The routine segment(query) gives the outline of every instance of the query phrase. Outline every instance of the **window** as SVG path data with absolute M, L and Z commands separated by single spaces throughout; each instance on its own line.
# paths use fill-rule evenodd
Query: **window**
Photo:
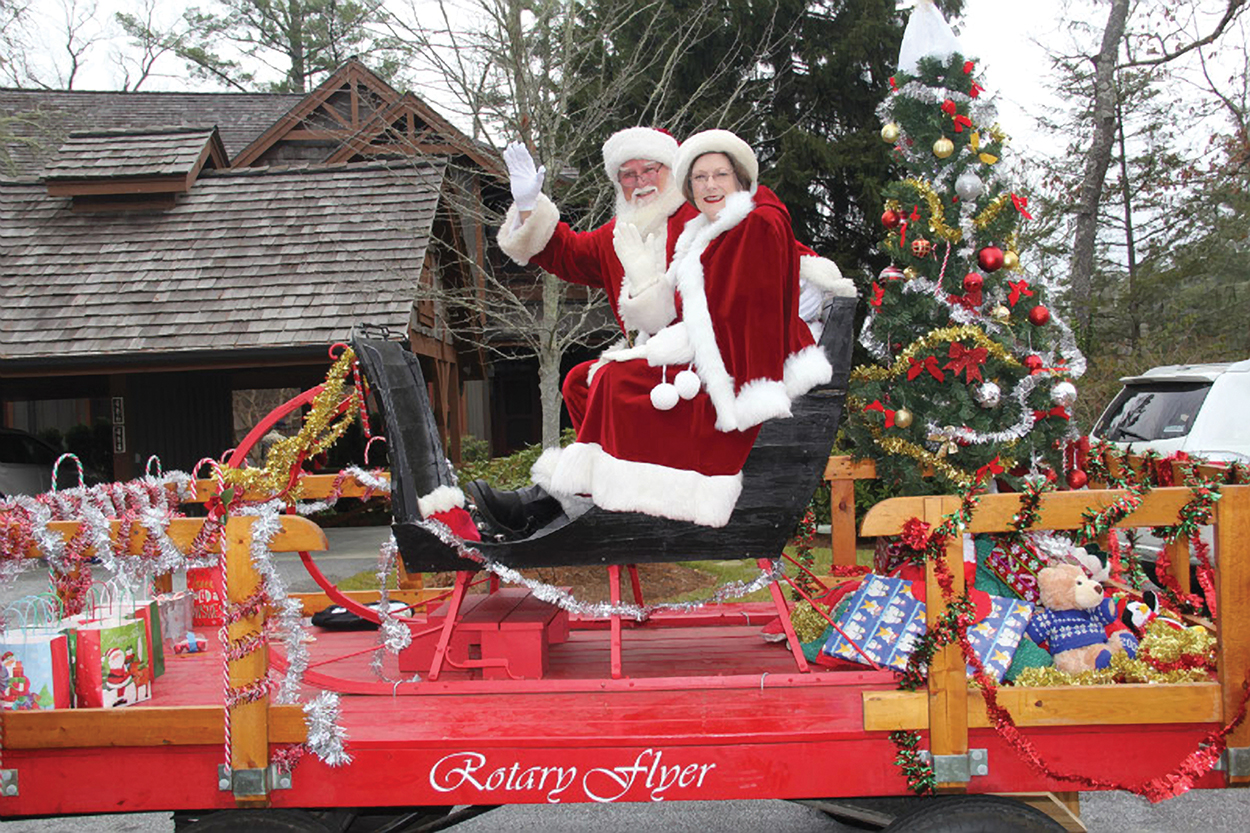
M 1094 431 L 1095 435 L 1111 441 L 1125 442 L 1163 440 L 1186 436 L 1189 432 L 1196 416 L 1211 387 L 1210 382 L 1135 384 L 1124 388 L 1100 419 Z

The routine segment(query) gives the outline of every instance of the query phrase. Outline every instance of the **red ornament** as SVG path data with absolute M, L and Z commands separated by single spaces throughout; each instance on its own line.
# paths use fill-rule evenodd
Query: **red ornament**
M 913 241 L 912 246 L 912 252 L 915 257 L 920 258 L 928 257 L 932 249 L 932 244 L 924 238 L 920 238 Z
M 1028 315 L 1029 321 L 1035 326 L 1043 326 L 1049 322 L 1050 318 L 1049 310 L 1044 305 L 1037 305 L 1031 309 Z
M 989 246 L 980 250 L 978 254 L 978 262 L 981 268 L 988 272 L 993 272 L 1002 267 L 1004 263 L 1004 254 L 1002 250 L 997 247 Z
M 963 278 L 963 287 L 966 292 L 973 294 L 980 293 L 983 287 L 984 278 L 976 272 L 970 272 Z
M 1043 366 L 1043 361 L 1041 357 L 1035 354 L 1033 354 L 1026 357 L 1024 361 L 1024 366 L 1032 373 L 1040 370 Z
M 879 274 L 878 279 L 883 282 L 905 280 L 906 276 L 901 268 L 891 265 L 882 270 Z
M 882 214 L 881 221 L 884 227 L 891 229 L 897 227 L 901 220 L 901 215 L 896 211 L 889 209 Z
M 1067 475 L 1066 480 L 1069 488 L 1075 490 L 1080 489 L 1086 486 L 1088 482 L 1088 476 L 1084 471 L 1077 469 L 1073 469 Z

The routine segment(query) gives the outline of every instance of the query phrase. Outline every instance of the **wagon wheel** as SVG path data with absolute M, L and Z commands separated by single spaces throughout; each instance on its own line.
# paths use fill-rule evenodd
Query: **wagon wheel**
M 251 833 L 337 833 L 346 829 L 343 824 L 342 813 L 318 813 L 311 811 L 280 809 L 244 809 L 210 812 L 206 814 L 174 812 L 174 830 L 180 833 L 235 833 L 242 830 Z
M 1015 831 L 1019 833 L 1050 833 L 1054 831 L 1064 831 L 1064 827 L 1043 812 L 1021 802 L 1000 796 L 984 795 L 948 797 L 926 800 L 913 810 L 902 815 L 884 829 L 889 833 L 1000 833 L 1004 831 Z

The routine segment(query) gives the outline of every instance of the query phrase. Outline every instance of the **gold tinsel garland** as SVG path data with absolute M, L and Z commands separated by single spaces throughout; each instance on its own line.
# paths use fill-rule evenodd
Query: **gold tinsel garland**
M 923 350 L 929 350 L 939 344 L 971 339 L 979 346 L 987 349 L 989 355 L 1005 363 L 1011 367 L 1019 369 L 1023 366 L 1000 344 L 987 336 L 980 328 L 970 325 L 936 329 L 918 339 L 900 353 L 892 366 L 888 368 L 865 365 L 855 368 L 851 375 L 852 381 L 885 381 L 904 374 L 910 369 L 910 360 Z
M 1011 197 L 1010 193 L 1003 193 L 988 204 L 984 210 L 980 214 L 973 218 L 974 227 L 978 230 L 982 230 L 996 219 L 1001 210 L 1011 201 Z
M 932 468 L 935 472 L 944 476 L 961 488 L 967 488 L 972 482 L 972 478 L 964 471 L 952 465 L 944 459 L 911 442 L 900 437 L 883 437 L 875 426 L 868 426 L 876 442 L 886 453 L 907 456 Z
M 962 238 L 962 232 L 957 228 L 953 228 L 945 223 L 944 210 L 941 198 L 936 192 L 930 183 L 925 180 L 917 178 L 909 178 L 902 183 L 916 189 L 920 196 L 928 205 L 930 213 L 929 230 L 951 243 L 958 243 Z
M 1214 655 L 1216 639 L 1213 633 L 1200 626 L 1179 629 L 1157 620 L 1148 625 L 1138 653 L 1139 659 L 1131 659 L 1124 653 L 1113 653 L 1109 668 L 1092 670 L 1071 674 L 1060 671 L 1053 667 L 1024 669 L 1014 681 L 1019 686 L 1100 685 L 1122 683 L 1176 683 L 1209 681 L 1215 661 Z M 1164 664 L 1173 664 L 1185 657 L 1202 659 L 1203 667 L 1183 668 L 1161 671 L 1142 656 Z
M 795 605 L 791 613 L 791 621 L 800 643 L 807 643 L 819 638 L 828 626 L 828 622 L 814 609 L 810 603 L 805 600 Z
M 328 371 L 321 391 L 313 399 L 311 408 L 298 434 L 275 443 L 266 454 L 264 468 L 245 467 L 236 469 L 225 469 L 223 473 L 226 483 L 240 495 L 248 492 L 275 495 L 285 492 L 291 476 L 301 460 L 318 454 L 333 446 L 352 423 L 356 415 L 356 408 L 349 408 L 337 423 L 331 423 L 344 399 L 345 382 L 355 358 L 354 352 L 346 347 Z M 298 482 L 294 488 L 282 496 L 291 503 L 298 498 L 300 490 Z

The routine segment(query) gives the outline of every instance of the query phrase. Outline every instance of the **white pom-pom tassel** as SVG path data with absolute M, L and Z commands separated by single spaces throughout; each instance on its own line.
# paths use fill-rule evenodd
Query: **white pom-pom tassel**
M 674 385 L 677 392 L 681 399 L 689 400 L 695 397 L 698 393 L 701 387 L 701 381 L 697 374 L 692 369 L 687 369 L 678 373 L 674 381 Z
M 663 382 L 654 387 L 650 393 L 650 398 L 653 405 L 657 410 L 666 411 L 672 409 L 676 405 L 679 400 L 678 389 L 674 384 Z

